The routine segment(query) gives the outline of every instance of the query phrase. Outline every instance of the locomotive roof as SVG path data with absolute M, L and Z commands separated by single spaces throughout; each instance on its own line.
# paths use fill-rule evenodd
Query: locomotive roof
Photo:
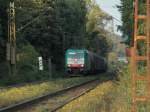
M 106 58 L 99 55 L 97 55 L 97 54 L 85 49 L 68 49 L 66 52 L 66 53 L 71 52 L 81 52 L 79 53 L 84 52 L 85 54 L 85 52 L 89 54 L 91 56 L 93 56 L 101 59 L 106 61 Z
M 89 54 L 93 55 L 97 57 L 101 57 L 102 58 L 101 56 L 97 55 L 97 54 L 85 49 L 69 49 L 65 52 L 76 52 L 74 51 L 79 52 L 87 52 Z
M 88 50 L 84 49 L 69 49 L 65 52 L 88 52 Z

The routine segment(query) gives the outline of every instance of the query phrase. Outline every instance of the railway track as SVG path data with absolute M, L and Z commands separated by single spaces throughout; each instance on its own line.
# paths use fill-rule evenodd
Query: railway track
M 85 90 L 81 92 L 77 95 L 73 95 L 73 97 L 69 98 L 69 99 L 64 101 L 64 102 L 59 105 L 58 105 L 49 111 L 52 112 L 56 112 L 60 110 L 58 109 L 60 109 L 64 106 L 76 99 L 87 93 L 96 87 L 96 85 L 92 86 L 92 87 Z
M 81 91 L 77 92 L 80 93 L 80 94 L 73 96 L 64 102 L 60 103 L 60 104 L 55 106 L 55 108 L 53 108 L 49 111 L 53 112 L 59 109 L 71 101 L 77 98 L 91 90 L 95 88 L 96 86 L 100 81 L 97 78 L 96 80 L 92 80 L 81 84 L 79 85 L 73 86 L 57 91 L 53 93 L 48 93 L 46 94 L 33 99 L 21 102 L 10 106 L 6 107 L 0 109 L 0 112 L 17 112 L 19 110 L 27 109 L 33 106 L 33 105 L 40 104 L 40 102 L 47 101 L 47 100 L 52 98 L 55 97 L 59 96 L 68 92 L 71 91 L 71 93 L 74 93 L 75 90 L 83 90 L 85 91 Z

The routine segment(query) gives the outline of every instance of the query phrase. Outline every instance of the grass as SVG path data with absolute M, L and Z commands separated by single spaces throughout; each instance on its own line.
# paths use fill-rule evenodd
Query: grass
M 114 91 L 111 92 L 112 95 L 114 100 L 113 99 L 112 108 L 112 112 L 130 112 L 131 110 L 131 75 L 128 67 L 125 67 L 121 73 L 119 74 L 119 78 L 120 80 L 117 86 Z
M 41 102 L 38 104 L 28 108 L 22 109 L 24 110 L 16 111 L 19 112 L 51 112 L 51 110 L 52 110 L 58 106 L 61 104 L 59 103 L 62 103 L 71 98 L 72 95 L 62 95 L 60 96 L 54 97 L 50 99 L 49 99 L 46 101 Z
M 76 100 L 75 100 L 68 104 L 60 110 L 58 111 L 61 112 L 100 112 L 98 111 L 103 112 L 105 111 L 101 111 L 107 109 L 104 105 L 105 105 L 103 101 L 104 97 L 104 95 L 110 92 L 113 88 L 114 87 L 112 81 L 108 81 L 106 82 L 105 82 L 96 87 L 97 88 L 93 90 L 87 94 L 81 97 Z
M 132 100 L 132 93 L 131 80 L 132 82 L 131 77 L 132 77 L 130 72 L 130 68 L 129 67 L 125 67 L 121 75 L 120 76 L 120 81 L 118 86 L 115 91 L 112 92 L 112 96 L 113 94 L 116 98 L 112 105 L 112 112 L 131 112 Z M 146 91 L 146 86 L 145 88 L 146 83 L 142 81 L 137 81 L 136 84 L 136 94 L 137 96 L 141 96 L 145 95 Z M 148 110 L 150 110 L 150 103 L 146 103 L 149 105 L 146 107 L 144 103 L 137 103 L 137 112 L 149 112 Z M 145 109 L 147 108 L 147 110 Z
M 79 77 L 75 78 L 71 78 L 63 79 L 52 80 L 48 82 L 44 82 L 39 84 L 29 85 L 24 86 L 22 87 L 6 89 L 7 90 L 0 90 L 0 107 L 8 106 L 8 105 L 16 103 L 21 101 L 24 100 L 30 99 L 46 93 L 49 92 L 53 92 L 60 89 L 71 86 L 72 85 L 74 85 L 82 83 L 88 80 L 90 80 L 95 78 L 97 77 Z
M 119 74 L 119 81 L 111 81 L 105 82 L 102 84 L 101 84 L 95 89 L 89 93 L 72 102 L 61 109 L 59 112 L 130 112 L 131 110 L 131 75 L 129 74 L 129 70 L 126 66 L 126 68 L 124 68 L 123 72 Z M 144 111 L 138 111 L 141 112 L 146 112 Z
M 103 78 L 101 79 L 106 81 L 102 83 L 95 89 L 74 101 L 73 101 L 62 108 L 59 112 L 131 112 L 131 102 L 132 104 L 131 97 L 131 79 L 130 68 L 126 66 L 119 75 L 119 81 L 114 81 L 116 80 L 110 81 L 105 80 L 106 77 L 101 77 Z M 137 89 L 141 89 L 136 92 L 140 95 L 142 95 L 145 93 L 145 89 L 144 85 L 146 85 L 142 82 L 136 82 L 140 84 L 138 85 L 137 83 Z M 59 83 L 60 84 L 64 84 L 60 86 L 62 87 L 69 85 L 68 81 L 59 80 L 55 86 L 55 89 L 60 87 Z M 145 110 L 145 104 L 138 104 L 138 112 L 150 112 Z M 37 111 L 40 112 L 49 112 L 47 111 L 42 111 L 45 109 L 41 107 L 41 110 Z M 0 102 L 2 102 L 1 99 L 4 98 L 4 97 L 0 95 Z M 48 88 L 47 90 L 49 90 L 49 88 L 46 86 L 47 84 L 43 87 L 46 88 Z M 71 81 L 71 84 L 73 84 L 73 81 Z M 34 93 L 38 93 L 40 91 L 38 91 Z M 150 108 L 149 103 L 148 108 L 148 109 Z M 81 82 L 78 80 L 77 78 L 78 82 Z M 39 88 L 41 88 L 40 85 Z M 53 83 L 55 82 L 54 80 Z M 77 83 L 76 80 L 75 82 Z M 68 78 L 67 80 L 69 80 Z M 36 91 L 35 89 L 34 91 Z M 9 99 L 8 97 L 7 99 Z M 4 99 L 3 101 L 5 101 Z M 42 92 L 42 89 L 41 90 Z

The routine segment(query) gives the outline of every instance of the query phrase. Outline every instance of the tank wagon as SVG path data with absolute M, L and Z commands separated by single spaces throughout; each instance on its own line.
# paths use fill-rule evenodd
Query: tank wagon
M 68 73 L 72 73 L 76 72 L 85 74 L 90 73 L 96 73 L 105 72 L 107 69 L 107 64 L 106 60 L 102 57 L 99 56 L 94 53 L 91 52 L 87 50 L 78 50 L 70 49 L 66 51 L 66 70 Z

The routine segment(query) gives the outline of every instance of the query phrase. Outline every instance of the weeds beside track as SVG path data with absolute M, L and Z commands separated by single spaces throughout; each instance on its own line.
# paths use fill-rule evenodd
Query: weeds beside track
M 59 79 L 49 80 L 48 82 L 44 82 L 39 84 L 32 85 L 28 85 L 21 87 L 15 87 L 3 90 L 0 90 L 0 108 L 6 107 L 10 105 L 18 103 L 23 101 L 32 99 L 45 94 L 50 92 L 54 92 L 59 90 L 62 89 L 69 87 L 70 85 L 74 86 L 72 85 L 80 84 L 87 81 L 98 78 L 99 77 L 82 77 L 78 78 L 69 78 Z
M 96 80 L 91 80 L 93 81 L 89 81 L 79 85 L 74 86 L 64 89 L 58 91 L 53 93 L 49 93 L 38 97 L 33 99 L 22 102 L 14 105 L 12 105 L 8 107 L 0 109 L 0 112 L 15 112 L 20 109 L 22 109 L 26 107 L 30 106 L 36 103 L 38 103 L 49 98 L 62 94 L 67 91 L 71 90 L 72 89 L 78 88 L 79 87 L 93 82 L 94 81 L 98 81 Z

